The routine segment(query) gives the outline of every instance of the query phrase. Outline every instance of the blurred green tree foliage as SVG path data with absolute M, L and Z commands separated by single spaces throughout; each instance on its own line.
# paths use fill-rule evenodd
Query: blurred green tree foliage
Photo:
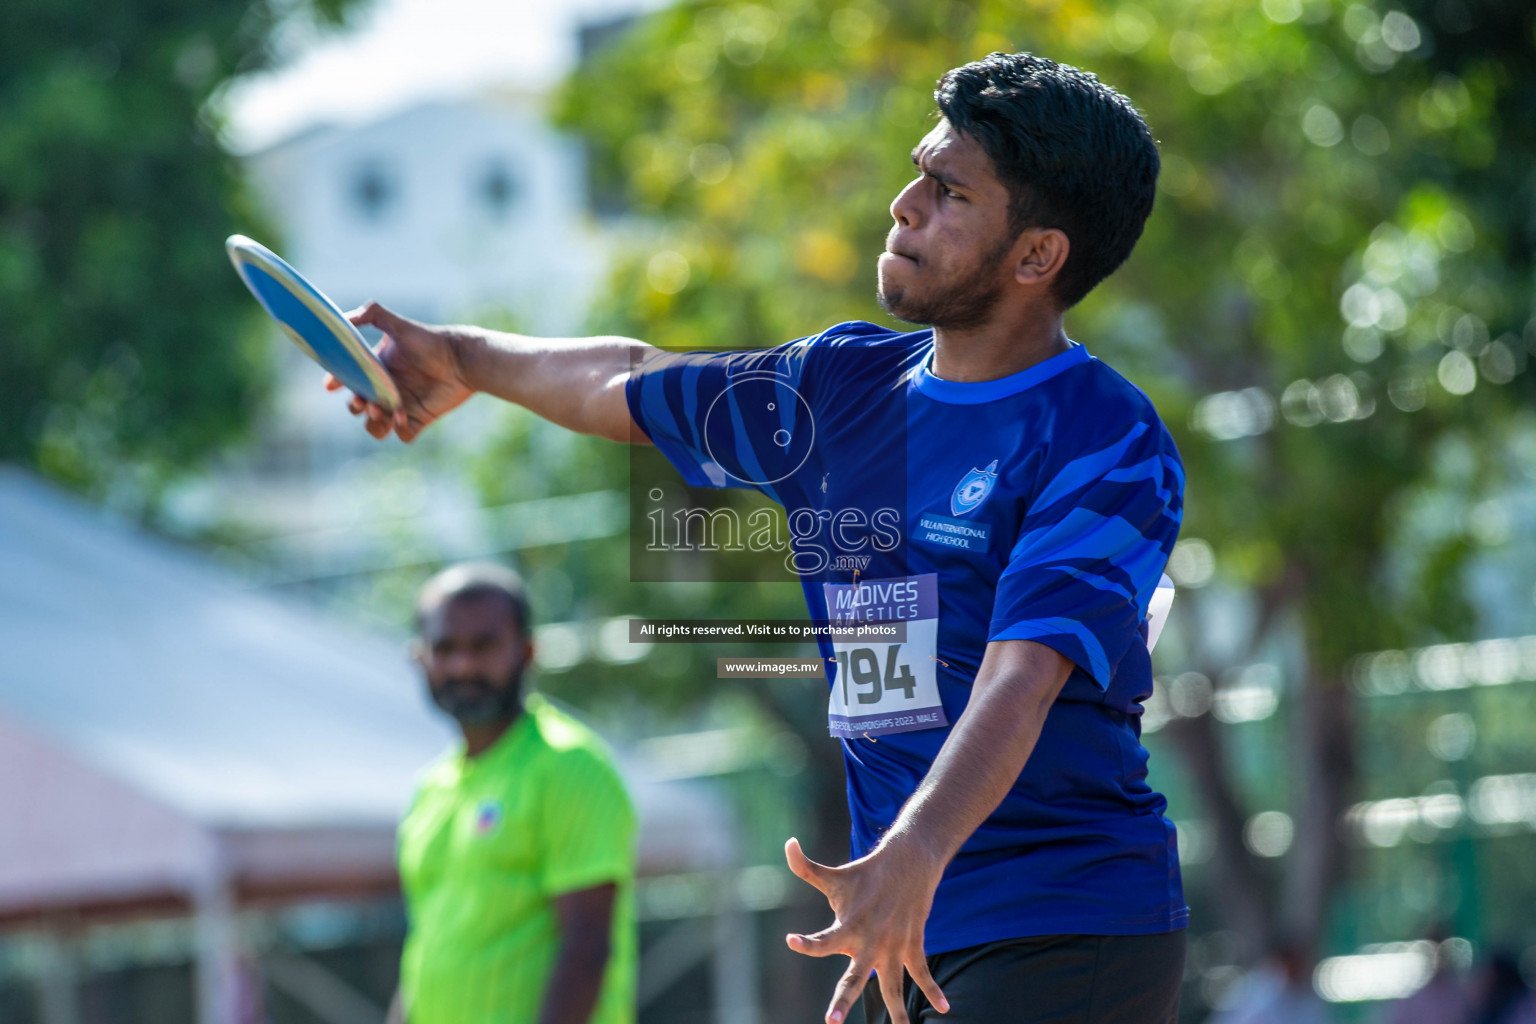
M 28 463 L 69 484 L 143 507 L 166 479 L 239 434 L 250 418 L 265 375 L 252 328 L 255 310 L 223 256 L 220 244 L 235 223 L 252 222 L 236 162 L 222 147 L 205 103 L 233 77 L 271 64 L 274 33 L 282 18 L 311 18 L 324 25 L 339 25 L 352 0 L 159 0 L 153 3 L 112 3 L 101 0 L 11 0 L 0 6 L 0 381 L 0 458 Z
M 1069 316 L 1069 330 L 1147 389 L 1178 436 L 1189 470 L 1187 546 L 1172 567 L 1185 583 L 1183 643 L 1171 645 L 1163 666 L 1218 674 L 1255 657 L 1287 629 L 1302 642 L 1286 679 L 1291 772 L 1275 783 L 1290 802 L 1297 840 L 1277 872 L 1243 847 L 1246 807 L 1216 725 L 1206 714 L 1170 726 L 1215 827 L 1214 872 L 1229 919 L 1255 950 L 1281 926 L 1316 938 L 1345 860 L 1337 822 L 1354 789 L 1354 719 L 1347 679 L 1351 656 L 1418 638 L 1461 635 L 1471 625 L 1456 571 L 1469 540 L 1453 528 L 1407 574 L 1391 572 L 1402 505 L 1431 478 L 1437 451 L 1469 452 L 1474 487 L 1495 486 L 1498 425 L 1530 392 L 1536 229 L 1536 77 L 1532 8 L 1519 2 L 1420 0 L 1369 4 L 1308 0 L 1147 0 L 1099 5 L 1075 0 L 780 0 L 743 4 L 687 1 L 649 17 L 568 80 L 559 116 L 591 142 L 594 188 L 655 227 L 654 243 L 637 247 L 619 269 L 595 327 L 669 346 L 746 347 L 774 344 L 850 318 L 877 318 L 873 264 L 889 224 L 888 204 L 911 173 L 908 152 L 932 122 L 931 86 L 942 71 L 995 50 L 1030 50 L 1093 70 L 1140 105 L 1163 146 L 1159 203 L 1131 262 Z M 1200 585 L 1211 579 L 1252 597 L 1248 635 L 1206 637 Z M 649 593 L 726 613 L 765 596 L 725 585 Z M 688 696 L 716 683 L 699 664 L 656 683 Z M 511 440 L 495 456 L 500 465 L 526 451 Z M 624 593 L 614 566 L 605 585 Z

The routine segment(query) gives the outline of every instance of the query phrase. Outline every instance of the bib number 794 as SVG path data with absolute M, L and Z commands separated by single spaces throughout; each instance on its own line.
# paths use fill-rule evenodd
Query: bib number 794
M 904 622 L 904 639 L 895 643 L 852 637 L 831 642 L 835 668 L 829 695 L 828 718 L 830 735 L 841 738 L 874 738 L 886 734 L 938 728 L 948 725 L 936 679 L 938 608 L 937 574 L 863 581 L 846 584 L 823 584 L 830 619 L 842 621 Z
M 899 691 L 907 701 L 915 698 L 917 683 L 909 665 L 899 659 L 902 644 L 885 645 L 883 673 L 881 667 L 881 660 L 875 648 L 865 647 L 836 649 L 835 654 L 838 669 L 837 678 L 841 685 L 844 705 L 850 704 L 849 681 L 858 689 L 853 696 L 859 704 L 870 705 L 880 703 L 883 694 Z

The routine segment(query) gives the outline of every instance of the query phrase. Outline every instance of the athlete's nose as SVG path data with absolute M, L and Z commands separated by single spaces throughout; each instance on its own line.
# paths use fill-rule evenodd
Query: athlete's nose
M 438 655 L 436 660 L 438 669 L 445 678 L 462 678 L 474 675 L 478 666 L 472 652 L 459 647 L 455 647 Z
M 917 228 L 921 222 L 920 199 L 920 187 L 923 179 L 919 178 L 909 183 L 893 200 L 890 207 L 890 212 L 898 227 Z

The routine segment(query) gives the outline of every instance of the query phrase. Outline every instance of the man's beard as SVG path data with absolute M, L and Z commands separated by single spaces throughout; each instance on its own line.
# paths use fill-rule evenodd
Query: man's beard
M 439 686 L 429 688 L 433 702 L 462 726 L 471 727 L 486 725 L 515 718 L 521 707 L 521 682 L 522 668 L 518 667 L 503 686 L 496 686 L 486 679 L 478 677 L 465 677 L 446 680 Z
M 939 287 L 924 301 L 909 299 L 904 289 L 896 287 L 888 294 L 883 286 L 877 286 L 877 297 L 881 306 L 892 316 L 910 323 L 952 330 L 968 330 L 982 325 L 989 319 L 1002 294 L 1002 285 L 996 274 L 996 267 L 1012 247 L 1012 239 L 1006 236 L 986 253 L 953 284 Z

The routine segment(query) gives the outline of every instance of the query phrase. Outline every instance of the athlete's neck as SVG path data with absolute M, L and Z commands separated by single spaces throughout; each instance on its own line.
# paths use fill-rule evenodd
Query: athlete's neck
M 930 373 L 944 380 L 960 383 L 971 383 L 999 379 L 1022 371 L 1035 364 L 1067 350 L 1070 346 L 1059 310 L 1052 309 L 1023 310 L 972 329 L 958 330 L 934 327 L 935 349 Z
M 505 719 L 472 725 L 460 724 L 465 742 L 465 756 L 472 759 L 479 756 L 496 743 L 518 719 L 524 712 L 520 703 L 513 715 Z

